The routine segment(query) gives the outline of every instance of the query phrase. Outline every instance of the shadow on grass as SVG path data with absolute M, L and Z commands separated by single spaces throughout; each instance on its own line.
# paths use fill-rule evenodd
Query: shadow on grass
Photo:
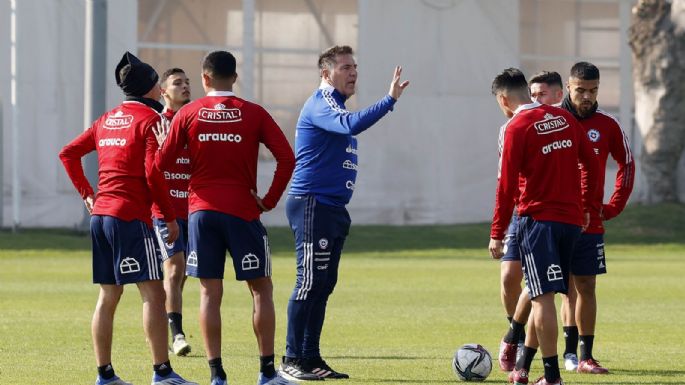
M 641 376 L 654 376 L 675 377 L 679 377 L 685 382 L 685 370 L 655 370 L 633 369 L 611 369 L 612 374 L 622 375 Z
M 645 385 L 643 384 L 652 385 L 685 385 L 685 381 L 665 382 L 663 380 L 647 381 L 640 379 L 639 382 L 601 382 L 601 384 L 612 385 L 633 385 L 638 384 Z
M 365 378 L 364 381 L 374 382 L 378 382 L 385 383 L 385 382 L 393 384 L 443 384 L 446 382 L 445 379 L 428 380 L 429 379 L 413 380 L 408 380 L 405 378 Z M 495 383 L 502 383 L 502 381 L 488 380 L 483 381 L 479 381 L 479 383 L 486 383 L 490 382 Z
M 444 357 L 419 356 L 360 356 L 362 355 L 354 356 L 346 356 L 343 355 L 339 356 L 327 356 L 326 359 L 335 359 L 358 360 L 365 360 L 363 361 L 372 360 L 423 360 L 444 359 Z

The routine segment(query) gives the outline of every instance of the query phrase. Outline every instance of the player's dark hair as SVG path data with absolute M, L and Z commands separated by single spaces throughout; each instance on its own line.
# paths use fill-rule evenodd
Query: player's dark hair
M 588 62 L 578 62 L 572 66 L 570 73 L 571 77 L 583 80 L 596 80 L 600 79 L 600 73 L 598 68 L 594 65 Z
M 493 81 L 491 90 L 494 96 L 503 92 L 507 94 L 516 94 L 520 96 L 529 95 L 528 86 L 525 76 L 518 68 L 506 68 L 504 71 L 497 75 Z
M 327 49 L 319 55 L 318 64 L 319 69 L 329 68 L 333 67 L 336 63 L 336 55 L 353 55 L 353 49 L 349 46 L 346 45 L 342 46 L 337 46 L 337 45 Z
M 161 79 L 160 77 L 161 82 L 160 82 L 163 86 L 169 78 L 169 76 L 177 74 L 184 74 L 184 76 L 186 72 L 179 68 L 173 67 L 175 68 L 170 68 L 163 73 Z
M 180 73 L 185 74 L 185 72 L 183 69 L 177 68 L 169 68 L 171 69 L 167 69 L 162 75 L 161 78 L 161 82 L 163 83 L 171 76 L 175 74 L 179 74 Z
M 556 85 L 563 89 L 563 84 L 561 76 L 558 72 L 552 71 L 543 71 L 536 74 L 529 80 L 529 84 L 531 85 L 535 83 L 540 84 L 546 84 L 550 86 Z
M 236 73 L 236 59 L 229 51 L 215 51 L 206 55 L 203 60 L 202 67 L 203 72 L 209 75 L 213 78 L 219 80 L 227 79 L 234 76 Z

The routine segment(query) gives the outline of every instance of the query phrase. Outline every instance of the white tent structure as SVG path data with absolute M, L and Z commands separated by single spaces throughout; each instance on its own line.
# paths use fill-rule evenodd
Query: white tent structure
M 504 119 L 489 91 L 492 77 L 506 67 L 519 66 L 529 75 L 542 69 L 558 70 L 565 77 L 572 63 L 581 59 L 595 62 L 602 72 L 601 104 L 619 117 L 638 150 L 640 139 L 632 125 L 632 93 L 630 55 L 625 41 L 632 0 L 361 0 L 352 3 L 323 0 L 208 0 L 189 2 L 178 0 L 108 0 L 107 7 L 106 72 L 106 109 L 114 107 L 123 97 L 113 80 L 114 67 L 124 50 L 133 51 L 161 72 L 170 67 L 183 67 L 191 77 L 194 98 L 200 96 L 199 63 L 205 52 L 221 48 L 235 52 L 239 61 L 237 94 L 266 106 L 290 138 L 302 103 L 318 84 L 316 59 L 319 52 L 332 44 L 349 44 L 355 48 L 360 72 L 357 94 L 347 106 L 353 109 L 368 105 L 386 94 L 394 65 L 404 65 L 404 77 L 412 82 L 394 112 L 359 137 L 360 169 L 355 195 L 349 207 L 354 223 L 417 224 L 487 221 L 491 218 L 496 178 L 496 134 Z M 61 147 L 84 129 L 85 0 L 0 0 L 0 124 L 2 131 L 0 157 L 0 226 L 75 227 L 83 223 L 83 206 L 56 157 Z M 260 190 L 266 189 L 275 165 L 266 152 L 260 164 L 259 178 Z M 262 218 L 266 224 L 283 225 L 286 221 L 282 205 Z M 16 103 L 10 102 L 12 80 L 11 57 L 16 59 Z M 16 15 L 16 39 L 12 39 L 10 17 Z M 16 56 L 10 55 L 12 43 L 16 43 Z

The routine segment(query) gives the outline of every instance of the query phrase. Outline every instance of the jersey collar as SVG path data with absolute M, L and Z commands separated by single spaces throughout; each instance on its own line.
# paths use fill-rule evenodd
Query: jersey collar
M 335 90 L 335 88 L 329 84 L 322 82 L 319 87 L 319 89 L 329 91 L 327 92 L 333 93 Z
M 520 105 L 514 112 L 514 114 L 517 114 L 522 111 L 534 108 L 541 106 L 542 105 L 538 102 L 537 101 L 527 104 Z
M 209 91 L 206 96 L 216 96 L 225 97 L 232 96 L 236 96 L 234 92 L 230 91 Z
M 337 98 L 340 102 L 344 103 L 347 99 L 346 97 L 345 97 L 331 85 L 322 81 L 319 87 L 319 90 L 324 91 L 332 95 Z

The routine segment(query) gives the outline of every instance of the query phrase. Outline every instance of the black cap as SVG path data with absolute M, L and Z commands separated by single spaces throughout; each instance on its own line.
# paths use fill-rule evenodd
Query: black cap
M 126 96 L 142 96 L 149 92 L 157 83 L 159 79 L 157 72 L 148 64 L 141 61 L 134 55 L 127 51 L 122 58 L 116 67 L 115 72 L 115 77 L 117 84 L 123 91 Z

